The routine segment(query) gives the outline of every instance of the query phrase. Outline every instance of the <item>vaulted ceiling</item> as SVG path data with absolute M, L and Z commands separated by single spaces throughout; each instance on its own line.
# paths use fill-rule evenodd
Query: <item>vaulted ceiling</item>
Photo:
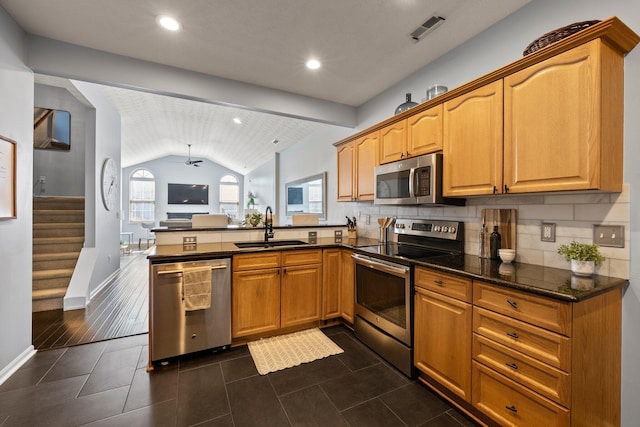
M 108 0 L 0 0 L 0 4 L 27 33 L 112 53 L 356 107 L 367 101 L 526 4 L 531 0 L 191 0 Z M 123 121 L 122 162 L 125 166 L 169 154 L 186 155 L 187 143 L 193 144 L 192 155 L 207 158 L 241 173 L 251 170 L 275 152 L 284 150 L 324 125 L 299 119 L 115 88 L 106 88 L 106 93 L 121 113 Z M 409 34 L 432 16 L 444 16 L 445 22 L 419 42 L 414 43 Z M 161 14 L 171 15 L 181 21 L 182 29 L 172 34 L 158 27 L 156 17 Z M 318 70 L 307 70 L 304 64 L 311 56 L 319 59 L 323 66 Z M 243 124 L 237 125 L 230 120 L 241 116 Z

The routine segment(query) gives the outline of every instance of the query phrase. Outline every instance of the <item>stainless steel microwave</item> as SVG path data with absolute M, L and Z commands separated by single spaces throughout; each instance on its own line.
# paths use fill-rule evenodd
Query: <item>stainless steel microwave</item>
M 446 198 L 442 196 L 442 181 L 443 159 L 441 152 L 420 156 L 382 165 L 375 168 L 375 189 L 374 204 L 387 205 L 465 205 L 465 199 L 453 198 Z

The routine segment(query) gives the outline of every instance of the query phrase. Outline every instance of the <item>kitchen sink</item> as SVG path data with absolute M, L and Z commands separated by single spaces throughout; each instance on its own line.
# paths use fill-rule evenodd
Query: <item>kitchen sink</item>
M 271 240 L 267 242 L 263 241 L 255 242 L 257 241 L 245 242 L 235 242 L 234 245 L 239 248 L 265 248 L 285 246 L 305 245 L 309 243 L 299 240 Z

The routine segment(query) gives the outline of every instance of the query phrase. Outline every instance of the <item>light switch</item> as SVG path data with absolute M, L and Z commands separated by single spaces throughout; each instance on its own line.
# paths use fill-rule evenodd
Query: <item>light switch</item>
M 601 246 L 610 247 L 615 247 L 624 248 L 624 226 L 602 225 L 593 224 L 593 239 L 594 243 Z

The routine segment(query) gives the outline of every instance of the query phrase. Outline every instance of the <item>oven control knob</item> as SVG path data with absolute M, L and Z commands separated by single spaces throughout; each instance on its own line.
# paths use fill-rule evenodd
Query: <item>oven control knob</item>
M 433 227 L 433 231 L 435 232 L 439 232 L 441 228 L 441 227 L 437 225 Z
M 442 228 L 442 232 L 445 233 L 446 233 L 450 230 L 449 229 L 447 226 L 443 226 Z
M 456 232 L 456 228 L 452 226 L 450 227 L 449 228 L 449 233 L 454 233 Z

